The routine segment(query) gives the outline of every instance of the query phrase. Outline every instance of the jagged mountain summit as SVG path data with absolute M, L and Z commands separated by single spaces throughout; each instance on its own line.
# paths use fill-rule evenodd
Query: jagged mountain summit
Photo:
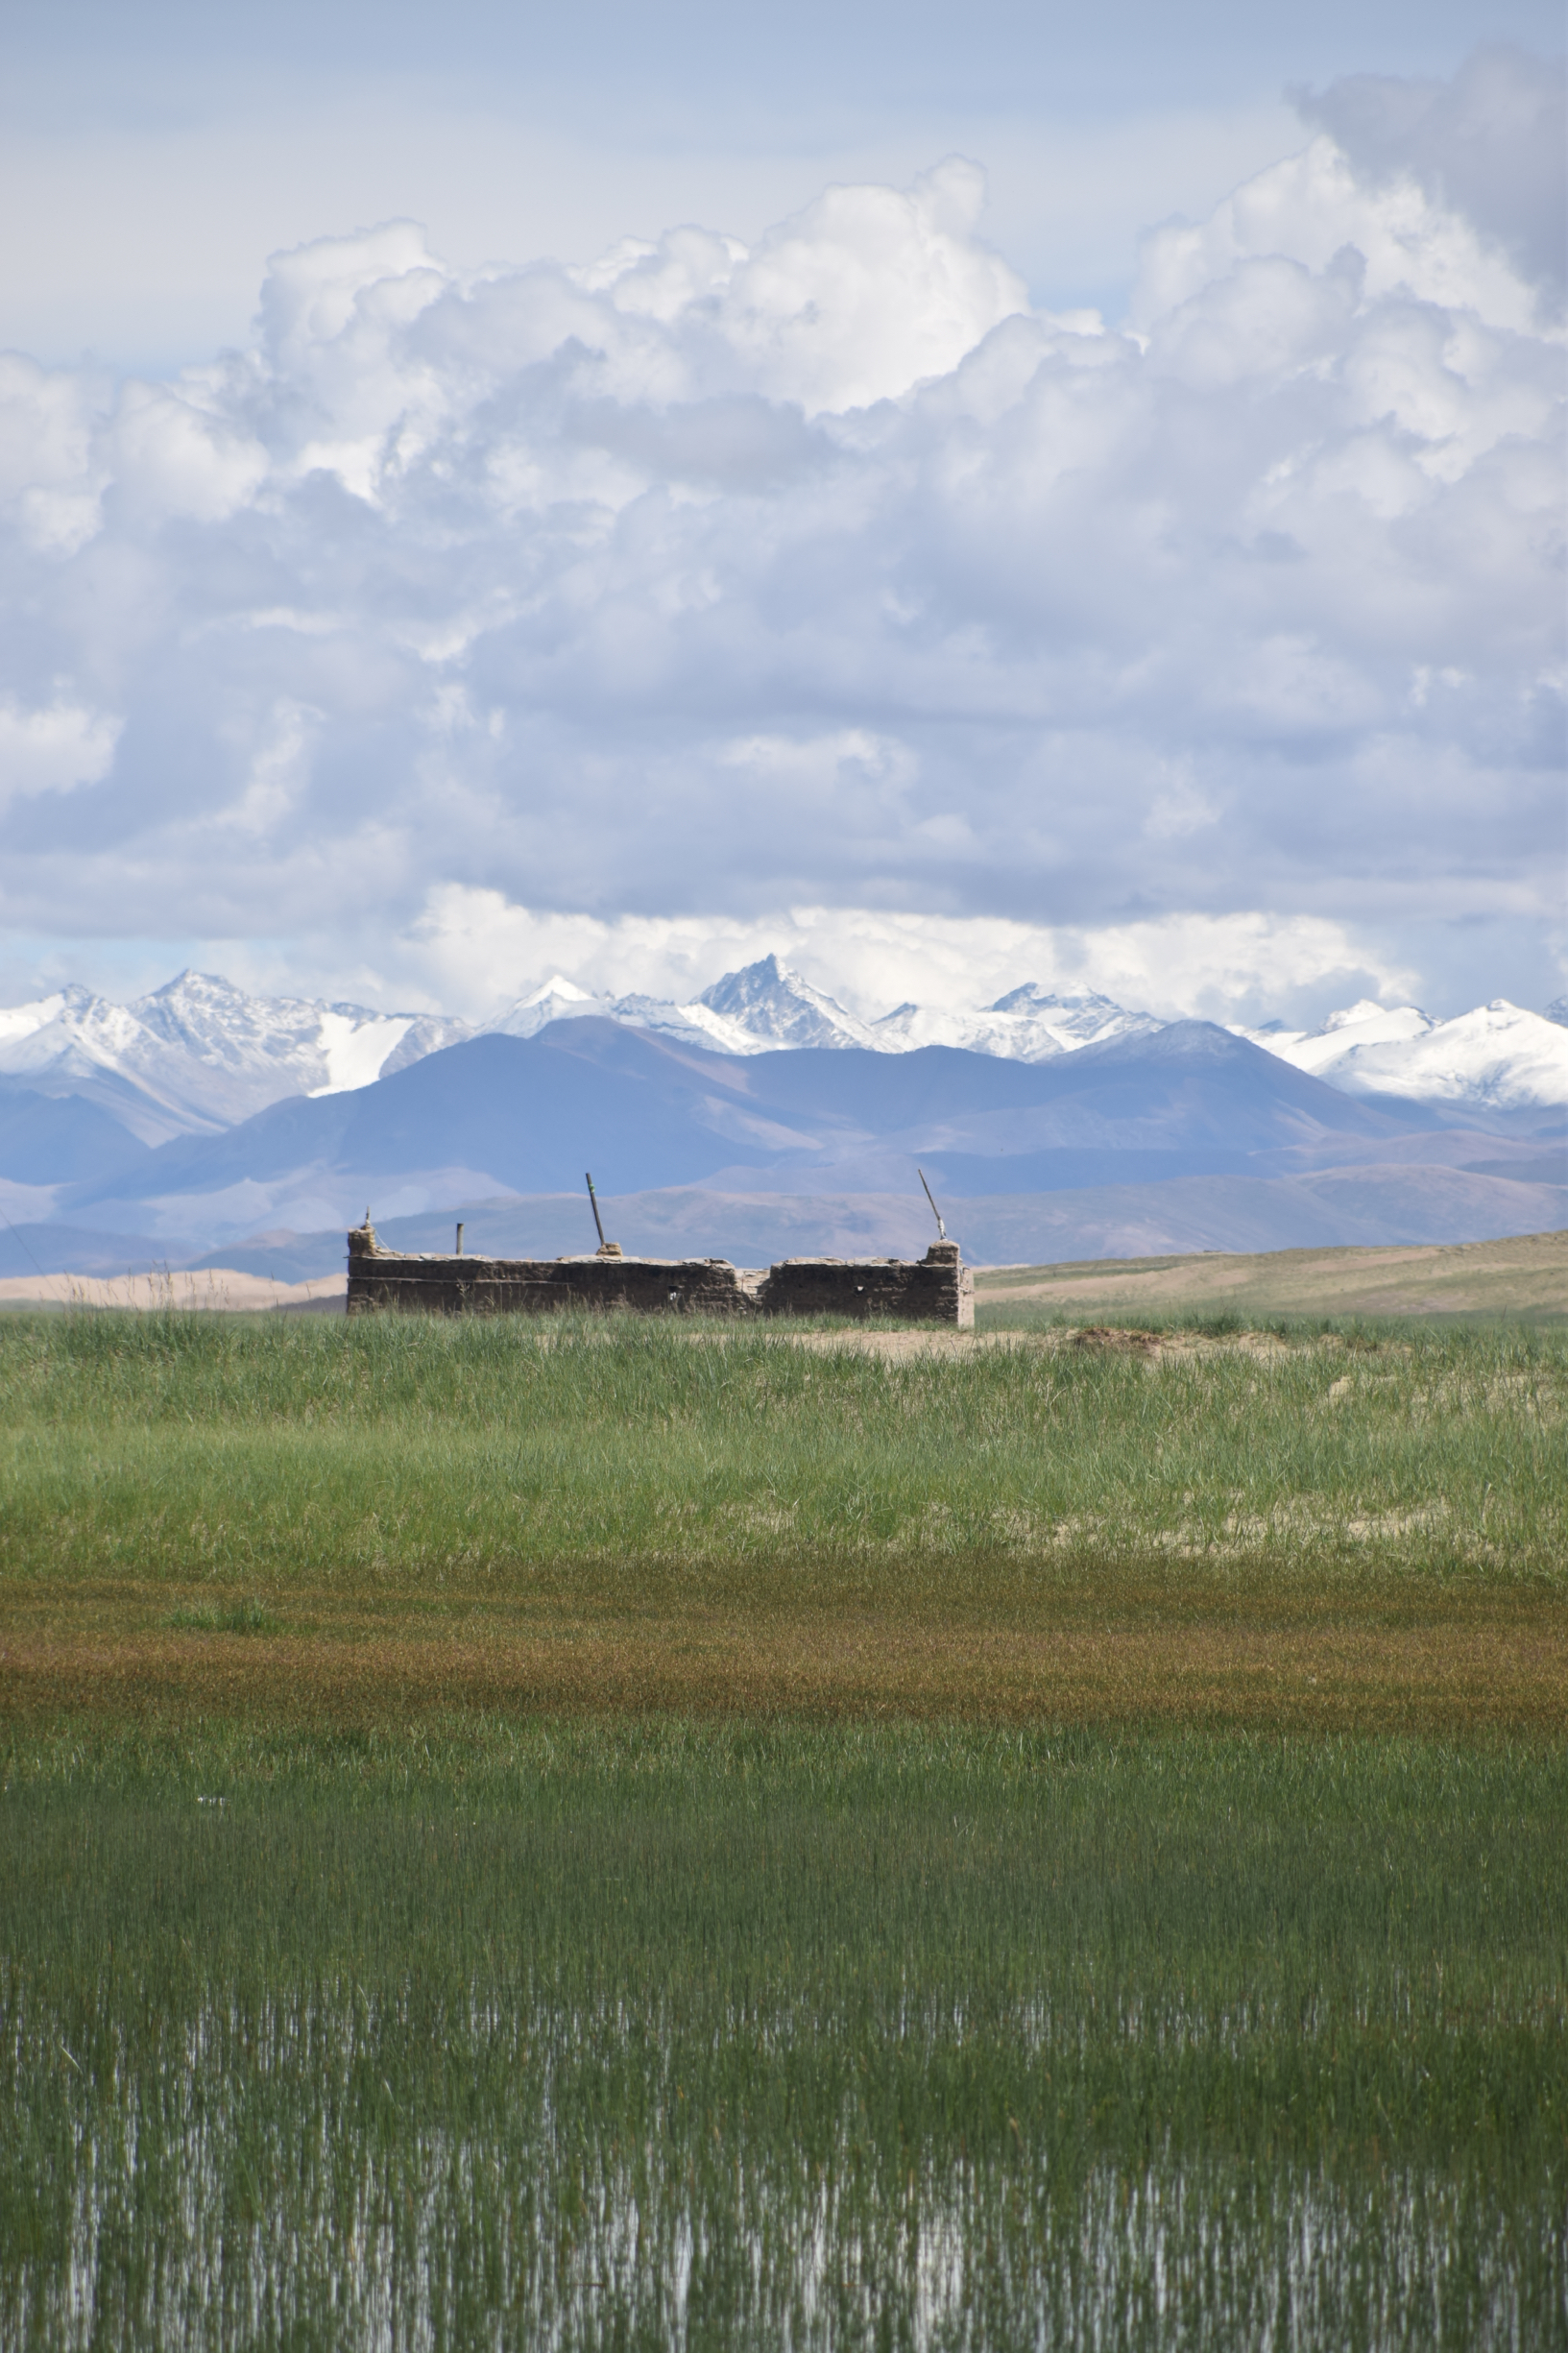
M 874 1029 L 787 966 L 774 954 L 748 966 L 726 976 L 700 994 L 695 1002 L 727 1022 L 735 1024 L 769 1049 L 876 1047 Z
M 470 1034 L 470 1025 L 444 1016 L 387 1014 L 350 1004 L 251 996 L 220 976 L 185 971 L 157 990 L 124 1007 L 75 985 L 19 1007 L 0 1009 L 0 1075 L 43 1095 L 76 1095 L 99 1102 L 147 1143 L 174 1133 L 221 1129 L 282 1099 L 355 1089 Z
M 607 1018 L 630 1026 L 682 1038 L 686 1042 L 716 1051 L 745 1055 L 767 1051 L 767 1042 L 696 1002 L 685 1007 L 642 995 L 610 996 L 586 991 L 558 974 L 542 985 L 480 1026 L 480 1033 L 531 1038 L 555 1021 L 591 1017 Z
M 875 1021 L 865 1021 L 775 956 L 771 955 L 725 976 L 686 1005 L 641 995 L 595 996 L 558 975 L 482 1028 L 517 1036 L 531 1037 L 554 1019 L 597 1015 L 735 1055 L 807 1048 L 866 1048 L 884 1053 L 907 1053 L 936 1043 L 1025 1061 L 1042 1060 L 1117 1036 L 1153 1033 L 1164 1025 L 1150 1013 L 1127 1010 L 1093 991 L 1059 996 L 1027 982 L 983 1008 L 905 1003 Z
M 533 1036 L 554 1019 L 598 1016 L 729 1054 L 751 1055 L 783 1049 L 867 1047 L 897 1051 L 902 1048 L 771 955 L 726 976 L 685 1005 L 639 994 L 616 997 L 589 993 L 558 975 L 482 1027 L 484 1031 L 522 1037 Z

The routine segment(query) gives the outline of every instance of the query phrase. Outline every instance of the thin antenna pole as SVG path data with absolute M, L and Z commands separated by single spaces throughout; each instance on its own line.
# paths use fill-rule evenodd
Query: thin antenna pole
M 0 1209 L 0 1216 L 42 1279 L 43 1272 L 30 1247 L 21 1233 L 4 1211 Z
M 923 1172 L 917 1168 L 917 1173 L 936 1221 L 939 1238 L 945 1242 L 947 1238 L 944 1221 L 936 1205 Z
M 591 1174 L 588 1172 L 586 1178 L 589 1196 L 601 1249 L 605 1246 L 605 1235 L 598 1208 Z

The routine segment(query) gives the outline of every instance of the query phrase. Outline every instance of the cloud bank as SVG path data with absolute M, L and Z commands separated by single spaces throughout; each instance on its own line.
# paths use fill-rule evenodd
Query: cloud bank
M 251 940 L 326 979 L 377 970 L 475 1011 L 566 959 L 497 963 L 572 921 L 598 947 L 671 922 L 712 943 L 809 918 L 867 945 L 873 918 L 947 937 L 1211 938 L 1220 972 L 1241 939 L 1290 938 L 1429 1000 L 1542 996 L 1558 908 L 1562 729 L 1560 255 L 1549 219 L 1552 142 L 1535 135 L 1544 68 L 1500 51 L 1446 85 L 1345 84 L 1315 103 L 1315 134 L 1200 222 L 1150 233 L 1126 327 L 1040 314 L 979 230 L 983 176 L 953 158 L 904 189 L 835 186 L 753 245 L 689 226 L 577 269 L 551 262 L 460 275 L 406 222 L 317 241 L 272 262 L 253 347 L 159 384 L 0 362 L 0 919 L 36 939 Z

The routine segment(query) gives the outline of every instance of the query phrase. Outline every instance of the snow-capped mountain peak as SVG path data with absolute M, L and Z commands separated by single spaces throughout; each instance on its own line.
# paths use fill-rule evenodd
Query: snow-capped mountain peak
M 1374 1000 L 1363 999 L 1352 1006 L 1330 1014 L 1314 1035 L 1328 1037 L 1352 1030 L 1358 1031 L 1358 1042 L 1363 1043 L 1391 1037 L 1420 1034 L 1433 1026 L 1431 1018 L 1418 1008 L 1408 1005 L 1388 1009 Z
M 774 955 L 724 976 L 684 1006 L 639 993 L 615 998 L 596 996 L 556 975 L 486 1026 L 523 1037 L 535 1034 L 552 1020 L 596 1014 L 723 1053 L 748 1055 L 783 1049 L 864 1047 L 885 1053 L 904 1053 L 938 1043 L 1012 1058 L 1038 1060 L 1113 1036 L 1152 1031 L 1163 1026 L 1154 1015 L 1126 1010 L 1094 991 L 1056 995 L 1027 982 L 987 1008 L 905 1003 L 873 1022 L 866 1022 Z
M 1067 996 L 1042 988 L 1038 982 L 1032 981 L 1018 985 L 994 1001 L 986 1010 L 1017 1014 L 1070 1013 L 1079 1016 L 1086 1014 L 1107 1017 L 1119 1014 L 1122 1010 L 1113 1001 L 1097 992 L 1077 992 Z
M 871 1027 L 772 954 L 725 977 L 701 993 L 695 1003 L 744 1030 L 750 1036 L 774 1047 L 873 1047 L 878 1043 Z
M 888 1050 L 905 1051 L 936 1043 L 1026 1061 L 1038 1061 L 1116 1036 L 1151 1032 L 1163 1026 L 1152 1014 L 1125 1010 L 1107 998 L 1090 991 L 1060 996 L 1032 982 L 1020 985 L 981 1009 L 905 1004 L 874 1025 L 874 1036 Z
M 614 1016 L 613 1001 L 588 992 L 557 973 L 483 1026 L 483 1031 L 526 1038 L 535 1034 L 554 1020 L 597 1014 Z
M 784 1046 L 868 1043 L 863 1024 L 772 956 L 746 969 L 727 975 L 694 1000 L 683 1005 L 639 993 L 615 997 L 594 994 L 557 974 L 484 1026 L 510 1035 L 530 1037 L 555 1020 L 596 1016 L 653 1031 L 712 1051 L 751 1055 Z
M 87 992 L 77 987 L 13 1007 L 0 1008 L 0 1051 L 21 1042 L 59 1018 L 71 998 L 85 1002 Z
M 59 1096 L 73 1095 L 102 1104 L 146 1143 L 159 1143 L 178 1133 L 218 1128 L 225 1121 L 181 1109 L 132 1067 L 139 1054 L 157 1046 L 131 1009 L 74 983 L 62 989 L 0 1012 L 0 1076 L 32 1090 Z
M 1127 1010 L 1101 993 L 1087 990 L 1066 994 L 1045 990 L 1031 981 L 995 1000 L 988 1011 L 1023 1021 L 1038 1022 L 1055 1036 L 1065 1051 L 1120 1036 L 1151 1033 L 1165 1025 L 1154 1015 L 1139 1010 Z
M 126 1008 L 149 1037 L 189 1056 L 221 1078 L 260 1079 L 271 1069 L 291 1079 L 286 1091 L 321 1095 L 366 1083 L 379 1075 L 396 1050 L 405 1042 L 419 1016 L 384 1016 L 351 1005 L 324 1006 L 320 1001 L 253 998 L 221 976 L 187 971 Z M 302 1088 L 291 1082 L 302 1078 L 315 1081 Z
M 221 976 L 188 971 L 127 1008 L 151 1035 L 188 1055 L 248 1094 L 263 1091 L 268 1102 L 299 1091 L 313 1097 L 357 1088 L 470 1033 L 469 1025 L 447 1016 L 378 1012 L 351 1003 L 253 997 Z
M 1501 997 L 1467 1013 L 1435 1025 L 1405 1053 L 1394 1092 L 1505 1110 L 1547 1109 L 1568 1104 L 1568 1031 Z
M 59 1023 L 69 1024 L 80 1019 L 93 1005 L 108 1002 L 96 999 L 90 991 L 74 984 L 42 997 L 0 1010 L 0 1054 L 18 1054 L 27 1043 Z
M 1371 999 L 1332 1012 L 1315 1031 L 1292 1031 L 1275 1023 L 1263 1030 L 1232 1024 L 1233 1032 L 1264 1047 L 1315 1076 L 1329 1078 L 1339 1069 L 1350 1070 L 1369 1048 L 1405 1044 L 1427 1033 L 1436 1026 L 1425 1012 L 1411 1005 L 1387 1008 Z
M 254 998 L 220 976 L 188 972 L 126 1007 L 74 986 L 0 1015 L 0 1074 L 103 1101 L 147 1140 L 229 1125 L 287 1097 L 326 1094 L 362 1085 L 468 1033 L 468 1025 L 443 1016 L 377 1013 L 362 1007 L 309 1000 Z
M 1499 999 L 1447 1021 L 1435 1021 L 1416 1007 L 1383 1007 L 1368 1000 L 1331 1015 L 1315 1032 L 1237 1029 L 1236 1032 L 1348 1093 L 1385 1093 L 1507 1112 L 1555 1108 L 1568 1104 L 1568 1031 L 1544 1016 Z
M 252 996 L 219 975 L 189 972 L 123 1007 L 76 984 L 0 1010 L 0 1086 L 95 1101 L 146 1142 L 229 1126 L 280 1100 L 361 1088 L 472 1033 L 466 1022 L 436 1015 L 377 1012 L 350 1003 Z M 1059 992 L 1025 982 L 983 1007 L 906 1002 L 869 1023 L 772 955 L 722 978 L 684 1006 L 642 994 L 608 997 L 556 973 L 485 1027 L 527 1038 L 558 1021 L 596 1014 L 710 1052 L 745 1056 L 801 1047 L 865 1048 L 897 1055 L 938 1044 L 1017 1060 L 1043 1061 L 1110 1038 L 1158 1031 L 1163 1023 L 1093 991 Z M 1534 1014 L 1502 999 L 1444 1022 L 1412 1006 L 1384 1007 L 1366 999 L 1334 1012 L 1315 1031 L 1237 1028 L 1237 1033 L 1345 1092 L 1402 1095 L 1490 1114 L 1557 1112 L 1568 1105 L 1568 999 Z

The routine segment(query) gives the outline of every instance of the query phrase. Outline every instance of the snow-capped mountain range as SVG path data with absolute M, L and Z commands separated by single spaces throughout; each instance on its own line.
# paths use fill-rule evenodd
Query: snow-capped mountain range
M 1088 992 L 1060 997 L 1027 982 L 981 1009 L 904 1004 L 875 1021 L 862 1020 L 773 955 L 723 978 L 688 1004 L 676 1005 L 639 994 L 615 998 L 592 994 L 557 976 L 482 1027 L 486 1030 L 527 1038 L 562 1017 L 602 1016 L 730 1054 L 748 1055 L 792 1048 L 860 1048 L 898 1054 L 931 1045 L 951 1046 L 1033 1062 L 1121 1035 L 1150 1033 L 1165 1026 L 1151 1014 L 1126 1011 L 1103 996 Z
M 445 1047 L 484 1031 L 527 1038 L 559 1020 L 596 1016 L 732 1056 L 800 1048 L 862 1049 L 897 1055 L 938 1044 L 1034 1063 L 1115 1039 L 1151 1034 L 1168 1025 L 1092 992 L 1055 994 L 1028 982 L 984 1007 L 903 1004 L 877 1020 L 864 1020 L 772 956 L 721 979 L 688 1003 L 593 995 L 558 975 L 478 1027 L 440 1015 L 380 1012 L 350 1004 L 251 996 L 221 978 L 189 972 L 125 1007 L 76 986 L 0 1011 L 0 1088 L 88 1100 L 145 1143 L 225 1128 L 283 1099 L 319 1097 L 364 1086 Z M 1235 1032 L 1345 1093 L 1409 1097 L 1471 1114 L 1556 1113 L 1568 1107 L 1568 998 L 1535 1014 L 1502 1000 L 1444 1022 L 1409 1006 L 1388 1009 L 1367 1000 L 1336 1013 L 1315 1031 L 1234 1027 Z
M 469 1024 L 437 1016 L 379 1013 L 352 1005 L 250 996 L 220 977 L 186 972 L 157 990 L 124 1007 L 75 985 L 0 1012 L 0 1076 L 47 1095 L 78 1095 L 99 1103 L 146 1143 L 179 1133 L 218 1131 L 283 1098 L 326 1094 L 366 1084 L 470 1033 Z
M 1316 1031 L 1292 1031 L 1277 1026 L 1256 1031 L 1233 1025 L 1233 1031 L 1347 1093 L 1390 1095 L 1459 1107 L 1471 1112 L 1549 1110 L 1568 1104 L 1568 1000 L 1560 999 L 1538 1015 L 1500 999 L 1447 1021 L 1435 1021 L 1413 1006 L 1387 1009 L 1369 1000 L 1334 1013 Z

